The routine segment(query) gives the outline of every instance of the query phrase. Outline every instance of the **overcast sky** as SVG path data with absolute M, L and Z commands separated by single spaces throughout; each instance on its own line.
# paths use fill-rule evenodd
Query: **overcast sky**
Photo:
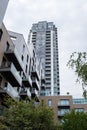
M 81 97 L 82 95 L 82 93 L 81 84 L 76 84 L 76 77 L 73 71 L 69 69 L 68 68 L 66 65 L 69 59 L 70 54 L 75 51 L 86 51 L 87 49 L 87 0 L 9 0 L 9 2 L 6 13 L 4 18 L 4 22 L 7 29 L 13 31 L 15 31 L 24 35 L 26 41 L 27 43 L 27 39 L 29 31 L 30 30 L 33 23 L 37 23 L 39 21 L 43 21 L 54 22 L 54 23 L 58 29 L 58 37 L 59 55 L 60 75 L 60 82 L 61 94 L 65 94 L 64 95 L 68 92 L 75 97 Z

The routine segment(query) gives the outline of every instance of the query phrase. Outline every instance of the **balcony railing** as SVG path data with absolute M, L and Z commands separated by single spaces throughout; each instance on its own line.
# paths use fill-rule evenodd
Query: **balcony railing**
M 33 80 L 32 78 L 32 83 L 33 87 L 37 89 L 38 90 L 40 90 L 40 86 L 36 78 L 34 78 Z
M 0 72 L 9 82 L 12 86 L 16 87 L 17 86 L 21 86 L 22 82 L 22 79 L 15 67 L 13 63 L 8 63 L 10 64 L 5 65 L 7 64 L 3 64 L 0 68 Z
M 32 96 L 35 96 L 33 97 L 37 96 L 38 98 L 39 94 L 38 96 L 38 91 L 36 89 L 32 88 L 31 92 Z
M 31 98 L 31 94 L 29 90 L 22 90 L 20 93 L 20 97 L 25 100 L 27 98 Z
M 17 91 L 8 83 L 7 82 L 7 86 L 2 88 L 0 88 L 0 94 L 4 94 L 9 96 L 13 98 L 11 99 L 18 100 L 19 100 L 19 95 Z
M 23 80 L 22 81 L 25 87 L 32 87 L 32 81 L 30 76 L 23 78 Z
M 5 55 L 9 61 L 13 62 L 17 69 L 18 70 L 20 71 L 24 69 L 23 61 L 22 61 L 20 56 L 17 50 L 14 46 L 10 46 L 10 48 L 6 50 L 4 54 L 5 54 Z
M 36 77 L 38 81 L 39 79 L 40 81 L 40 78 L 39 73 L 37 69 L 33 69 L 35 70 L 31 70 L 33 71 L 31 72 L 33 77 Z
M 58 102 L 58 106 L 70 106 L 70 103 L 64 103 Z
M 58 111 L 58 116 L 62 116 L 60 117 L 65 116 L 63 115 L 70 112 L 70 110 L 68 109 L 63 109 L 65 110 L 60 111 L 62 110 Z

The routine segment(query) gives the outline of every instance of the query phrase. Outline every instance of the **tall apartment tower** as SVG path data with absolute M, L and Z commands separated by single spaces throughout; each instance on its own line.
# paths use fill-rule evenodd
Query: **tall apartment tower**
M 46 96 L 56 96 L 60 94 L 59 79 L 59 68 L 58 51 L 58 44 L 57 33 L 57 29 L 54 24 L 55 23 L 51 22 L 50 22 L 43 21 L 39 22 L 35 24 L 33 24 L 28 37 L 28 44 L 33 44 L 36 51 L 37 56 L 40 60 L 42 62 L 42 66 L 44 70 L 45 82 L 46 86 L 45 90 L 42 90 L 40 95 L 43 96 L 43 95 Z

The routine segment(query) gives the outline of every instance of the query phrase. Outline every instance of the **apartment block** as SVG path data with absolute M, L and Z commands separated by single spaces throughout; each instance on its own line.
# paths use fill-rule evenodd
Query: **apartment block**
M 66 96 L 59 95 L 61 96 L 46 96 L 40 97 L 40 100 L 44 100 L 44 101 L 48 107 L 49 106 L 51 108 L 53 108 L 55 116 L 55 120 L 56 122 L 60 122 L 65 113 L 67 113 L 71 111 L 73 108 L 77 113 L 77 111 L 82 112 L 82 111 L 87 112 L 87 99 L 81 98 L 74 98 L 70 95 L 64 95 Z
M 42 69 L 41 64 L 37 57 L 36 56 L 35 50 L 34 50 L 33 46 L 31 46 L 27 45 L 24 39 L 23 35 L 15 32 L 7 31 L 4 25 L 5 24 L 2 24 L 1 29 L 2 33 L 0 36 L 0 104 L 5 105 L 4 102 L 5 104 L 4 100 L 8 97 L 10 97 L 14 100 L 31 100 L 31 98 L 35 98 L 36 101 L 39 101 L 39 95 L 42 84 Z
M 37 57 L 39 58 L 42 64 L 42 65 L 44 72 L 43 72 L 45 79 L 45 83 L 46 87 L 44 91 L 43 89 L 40 94 L 42 96 L 51 96 L 49 95 L 54 96 L 56 96 L 60 94 L 59 79 L 59 67 L 58 50 L 58 44 L 57 33 L 57 29 L 53 22 L 49 22 L 43 21 L 41 22 L 40 22 L 33 24 L 29 34 L 28 40 L 28 44 L 33 44 L 34 47 L 36 52 Z
M 0 0 L 0 28 L 1 26 L 1 25 L 3 21 L 3 20 L 6 10 L 9 0 Z

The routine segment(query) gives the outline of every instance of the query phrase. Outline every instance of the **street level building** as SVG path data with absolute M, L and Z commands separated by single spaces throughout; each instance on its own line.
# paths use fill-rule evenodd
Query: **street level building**
M 77 111 L 81 112 L 84 111 L 82 112 L 87 112 L 87 99 L 81 98 L 74 98 L 70 95 L 67 95 L 63 96 L 65 95 L 62 95 L 58 96 L 46 96 L 40 97 L 40 100 L 44 100 L 44 101 L 48 107 L 49 106 L 51 108 L 53 108 L 55 116 L 55 121 L 57 122 L 61 122 L 61 120 L 64 115 L 64 114 L 70 112 L 73 108 L 77 113 Z
M 59 68 L 58 51 L 58 44 L 57 33 L 57 29 L 53 22 L 49 22 L 43 21 L 41 22 L 39 22 L 35 24 L 33 24 L 29 34 L 28 40 L 28 44 L 33 44 L 34 47 L 36 52 L 37 57 L 39 58 L 41 63 L 42 63 L 43 71 L 44 69 L 45 85 L 46 85 L 45 92 L 43 89 L 40 94 L 42 96 L 56 96 L 60 94 L 59 79 Z

